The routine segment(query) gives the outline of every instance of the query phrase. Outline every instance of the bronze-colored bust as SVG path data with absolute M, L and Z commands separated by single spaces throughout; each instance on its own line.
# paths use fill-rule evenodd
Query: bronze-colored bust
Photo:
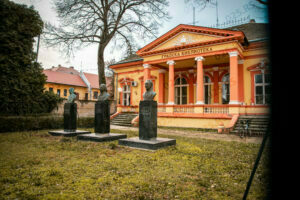
M 104 101 L 102 100 L 109 100 L 107 99 L 111 96 L 107 93 L 107 89 L 106 84 L 101 84 L 100 87 L 100 95 L 98 97 L 98 101 L 100 100 Z
M 146 80 L 145 85 L 146 91 L 143 95 L 143 99 L 146 100 L 153 100 L 156 95 L 156 94 L 153 90 L 153 84 L 151 80 Z
M 70 88 L 69 90 L 70 96 L 68 98 L 67 103 L 74 103 L 74 102 L 76 98 L 76 94 L 74 92 L 74 88 Z

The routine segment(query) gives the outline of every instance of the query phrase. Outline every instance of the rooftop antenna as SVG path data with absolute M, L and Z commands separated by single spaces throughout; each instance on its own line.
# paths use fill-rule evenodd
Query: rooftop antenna
M 193 25 L 195 25 L 195 7 L 193 7 Z
M 219 25 L 218 12 L 218 0 L 216 0 L 216 24 L 217 28 Z

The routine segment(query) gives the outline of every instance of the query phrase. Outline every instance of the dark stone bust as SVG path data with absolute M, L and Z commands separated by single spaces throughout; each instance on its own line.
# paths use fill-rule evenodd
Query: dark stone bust
M 98 101 L 108 100 L 110 96 L 107 92 L 107 89 L 106 84 L 101 84 L 100 87 L 100 95 L 98 97 Z
M 156 94 L 153 90 L 153 84 L 151 80 L 146 80 L 145 85 L 146 91 L 143 95 L 143 99 L 146 100 L 153 100 L 156 95 Z
M 74 92 L 74 88 L 71 88 L 69 89 L 70 95 L 68 98 L 67 103 L 74 103 L 74 102 L 76 98 L 76 94 Z

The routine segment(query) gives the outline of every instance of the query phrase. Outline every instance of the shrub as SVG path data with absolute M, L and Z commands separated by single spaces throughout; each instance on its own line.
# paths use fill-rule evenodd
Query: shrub
M 63 129 L 63 117 L 61 116 L 49 115 L 32 115 L 30 116 L 0 116 L 0 132 L 4 132 L 25 131 L 35 130 L 50 129 Z M 92 117 L 86 117 L 84 118 L 78 118 L 77 121 L 77 127 L 80 128 L 90 128 L 94 127 L 94 118 Z
M 61 100 L 53 94 L 44 92 L 44 85 L 46 82 L 46 77 L 43 73 L 43 69 L 40 63 L 36 63 L 36 54 L 33 50 L 33 46 L 34 38 L 41 34 L 43 29 L 43 22 L 38 12 L 31 7 L 28 8 L 27 6 L 18 4 L 8 0 L 0 0 L 0 47 L 1 51 L 0 56 L 0 114 L 5 115 L 18 115 L 42 113 L 49 113 L 56 105 Z

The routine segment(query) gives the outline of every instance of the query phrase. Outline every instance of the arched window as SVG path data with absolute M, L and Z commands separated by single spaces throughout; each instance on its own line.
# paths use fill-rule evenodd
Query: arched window
M 181 105 L 183 104 L 187 104 L 187 88 L 188 84 L 186 79 L 182 77 L 180 77 L 175 80 L 175 104 Z
M 211 104 L 211 91 L 212 93 L 211 87 L 212 83 L 210 77 L 208 76 L 204 76 L 204 100 L 205 102 L 203 103 L 207 104 Z
M 229 91 L 230 89 L 229 86 L 230 88 L 229 84 L 230 82 L 229 77 L 230 79 L 229 74 L 225 74 L 222 78 L 222 104 L 228 104 L 230 100 L 230 91 Z

